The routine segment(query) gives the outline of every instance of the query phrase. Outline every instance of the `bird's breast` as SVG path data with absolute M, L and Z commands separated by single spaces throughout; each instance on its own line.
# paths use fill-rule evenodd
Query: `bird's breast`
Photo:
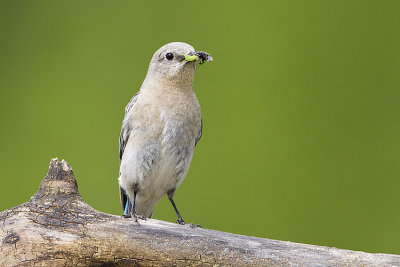
M 143 172 L 144 180 L 163 179 L 163 183 L 168 181 L 169 185 L 179 184 L 185 176 L 189 168 L 197 139 L 201 130 L 201 119 L 200 106 L 194 93 L 178 91 L 161 94 L 151 91 L 144 91 L 139 98 L 132 112 L 132 126 L 131 141 L 132 147 L 136 147 L 135 152 L 137 165 L 137 169 Z M 168 186 L 170 190 L 173 186 Z
M 173 99 L 165 99 L 169 102 L 164 103 L 163 109 L 161 109 L 160 116 L 164 126 L 162 133 L 162 146 L 164 149 L 164 156 L 169 158 L 169 161 L 175 163 L 175 175 L 178 177 L 185 176 L 188 170 L 194 151 L 196 139 L 201 128 L 201 118 L 200 107 L 194 93 L 194 97 L 186 96 L 180 97 L 176 97 Z

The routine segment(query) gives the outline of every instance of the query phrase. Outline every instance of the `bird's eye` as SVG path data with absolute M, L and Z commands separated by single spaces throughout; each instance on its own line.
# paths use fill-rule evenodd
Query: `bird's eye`
M 171 53 L 167 53 L 166 55 L 166 59 L 168 60 L 172 60 L 174 57 L 175 56 Z

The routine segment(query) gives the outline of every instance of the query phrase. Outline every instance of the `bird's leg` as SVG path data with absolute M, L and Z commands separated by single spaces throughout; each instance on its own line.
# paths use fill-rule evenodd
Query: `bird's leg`
M 173 198 L 169 198 L 169 199 L 171 202 L 173 206 L 178 217 L 177 223 L 182 224 L 182 225 L 185 224 L 185 223 L 176 206 L 175 202 L 174 202 Z
M 137 190 L 135 190 L 133 191 L 132 202 L 132 207 L 130 211 L 131 215 L 131 217 L 135 220 L 133 221 L 138 222 L 138 220 L 135 210 L 135 204 L 137 192 Z
M 168 197 L 170 201 L 173 206 L 176 213 L 178 217 L 177 223 L 181 224 L 182 225 L 186 224 L 185 223 L 177 208 L 175 203 L 173 199 L 174 194 L 175 190 L 170 190 L 168 193 Z
M 144 215 L 140 215 L 136 214 L 135 208 L 136 198 L 136 197 L 138 190 L 134 190 L 133 192 L 132 203 L 132 207 L 130 211 L 131 215 L 131 217 L 135 220 L 133 221 L 138 222 L 138 218 L 144 220 L 146 220 L 146 217 Z

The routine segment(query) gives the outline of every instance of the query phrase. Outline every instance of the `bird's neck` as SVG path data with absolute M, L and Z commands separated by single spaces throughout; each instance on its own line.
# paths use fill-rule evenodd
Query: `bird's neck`
M 162 90 L 166 90 L 170 91 L 177 90 L 181 91 L 182 90 L 192 90 L 193 78 L 193 76 L 188 76 L 175 78 L 159 77 L 152 77 L 148 75 L 147 75 L 142 85 L 142 88 L 162 88 Z

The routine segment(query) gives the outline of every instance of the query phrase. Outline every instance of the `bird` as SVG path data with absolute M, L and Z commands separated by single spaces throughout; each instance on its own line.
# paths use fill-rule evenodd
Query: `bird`
M 177 223 L 181 224 L 185 223 L 174 201 L 174 194 L 186 176 L 192 159 L 195 147 L 201 138 L 203 125 L 200 105 L 192 86 L 196 67 L 204 62 L 213 60 L 212 56 L 206 52 L 196 51 L 191 45 L 181 42 L 172 42 L 161 47 L 154 54 L 150 62 L 147 74 L 139 90 L 132 98 L 126 107 L 119 140 L 119 149 L 120 167 L 118 180 L 120 192 L 120 201 L 124 212 L 123 217 L 132 217 L 136 221 L 152 217 L 155 207 L 162 197 L 167 195 L 178 217 Z

